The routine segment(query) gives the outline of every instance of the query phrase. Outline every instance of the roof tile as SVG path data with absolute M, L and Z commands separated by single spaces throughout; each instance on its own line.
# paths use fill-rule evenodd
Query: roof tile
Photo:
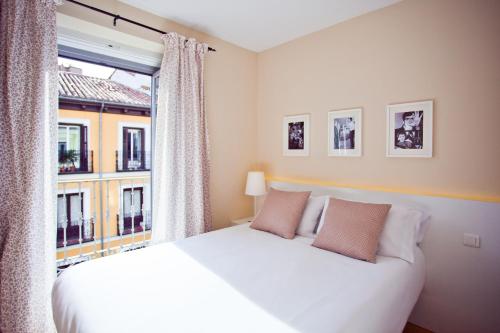
M 133 89 L 122 84 L 111 80 L 92 77 L 70 72 L 59 71 L 59 83 L 58 87 L 59 93 L 59 97 L 63 97 L 94 100 L 119 104 L 131 105 L 149 107 L 151 97 L 143 92 Z

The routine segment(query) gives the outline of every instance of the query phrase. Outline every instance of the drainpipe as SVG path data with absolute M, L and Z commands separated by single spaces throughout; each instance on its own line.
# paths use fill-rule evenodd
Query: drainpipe
M 101 244 L 101 257 L 104 256 L 104 217 L 103 194 L 103 187 L 102 180 L 103 182 L 102 161 L 102 116 L 104 108 L 104 103 L 102 103 L 99 112 L 99 132 L 98 130 L 99 135 L 98 142 L 99 172 L 99 188 L 100 194 L 99 198 L 100 212 L 100 218 L 101 224 L 100 222 Z

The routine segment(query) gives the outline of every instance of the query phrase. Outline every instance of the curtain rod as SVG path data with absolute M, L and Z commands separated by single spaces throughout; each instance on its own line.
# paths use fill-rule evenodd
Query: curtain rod
M 133 24 L 141 27 L 147 29 L 163 34 L 166 34 L 167 32 L 151 27 L 141 23 L 121 16 L 86 4 L 80 2 L 75 0 L 66 0 L 64 1 L 70 2 L 74 4 L 79 5 L 88 9 L 107 15 L 113 17 L 113 25 L 116 26 L 117 19 L 118 20 L 122 20 L 131 24 Z M 216 52 L 216 49 L 212 48 L 213 47 L 208 47 L 208 51 Z

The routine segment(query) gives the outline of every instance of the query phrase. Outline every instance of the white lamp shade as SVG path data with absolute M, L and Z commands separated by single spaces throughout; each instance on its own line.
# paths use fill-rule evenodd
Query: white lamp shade
M 250 171 L 248 173 L 245 193 L 246 195 L 255 196 L 260 196 L 266 194 L 266 192 L 264 172 L 258 171 Z

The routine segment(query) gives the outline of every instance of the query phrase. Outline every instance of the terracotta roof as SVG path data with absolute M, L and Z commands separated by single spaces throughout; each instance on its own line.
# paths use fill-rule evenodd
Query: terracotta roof
M 59 97 L 63 97 L 108 102 L 117 104 L 132 105 L 142 107 L 150 107 L 150 96 L 140 91 L 131 88 L 111 80 L 92 77 L 70 72 L 59 71 L 59 83 L 58 85 Z

